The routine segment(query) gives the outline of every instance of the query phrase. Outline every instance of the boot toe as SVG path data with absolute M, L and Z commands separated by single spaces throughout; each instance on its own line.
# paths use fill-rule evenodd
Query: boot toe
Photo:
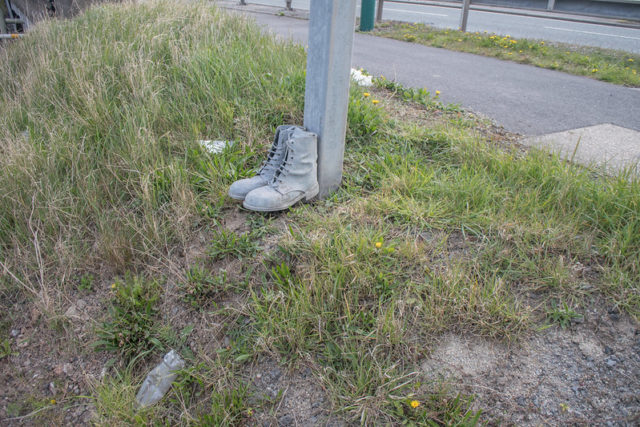
M 244 200 L 248 193 L 267 184 L 266 181 L 260 176 L 256 176 L 251 178 L 238 180 L 231 185 L 228 192 L 229 197 L 236 200 Z
M 264 186 L 256 189 L 248 193 L 244 201 L 243 206 L 247 209 L 255 211 L 266 212 L 278 211 L 286 209 L 302 198 L 303 193 L 300 191 L 295 191 L 283 194 L 268 186 Z

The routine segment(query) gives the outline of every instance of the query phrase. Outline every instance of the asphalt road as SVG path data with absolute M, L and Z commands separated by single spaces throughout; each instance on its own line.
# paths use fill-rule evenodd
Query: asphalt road
M 486 31 L 518 38 L 540 39 L 565 43 L 623 50 L 631 52 L 640 53 L 640 29 L 634 28 L 626 28 L 574 22 L 550 19 L 471 10 L 469 14 L 468 21 L 468 31 Z M 459 28 L 460 9 L 444 7 L 389 2 L 384 4 L 383 19 L 425 23 L 440 28 Z M 246 0 L 251 4 L 260 4 L 284 7 L 285 0 Z M 295 9 L 309 10 L 309 0 L 293 0 L 292 4 Z M 358 2 L 358 17 L 360 2 Z
M 410 87 L 425 87 L 430 91 L 441 90 L 441 100 L 447 103 L 455 103 L 490 118 L 510 131 L 528 135 L 540 135 L 604 123 L 609 123 L 640 131 L 640 90 L 618 86 L 586 78 L 501 60 L 393 40 L 355 33 L 352 64 L 356 68 L 362 67 L 375 75 L 383 75 Z M 299 19 L 263 14 L 250 14 L 260 24 L 277 34 L 291 38 L 306 45 L 307 39 L 308 21 Z

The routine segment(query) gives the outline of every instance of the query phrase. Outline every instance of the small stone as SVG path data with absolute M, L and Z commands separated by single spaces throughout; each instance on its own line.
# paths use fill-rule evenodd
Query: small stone
M 257 379 L 261 379 L 262 377 L 263 376 L 259 373 L 255 375 L 257 376 L 256 377 Z
M 612 367 L 613 367 L 618 363 L 612 358 L 610 358 L 606 360 L 606 362 L 607 366 Z
M 281 426 L 285 427 L 290 426 L 294 424 L 294 420 L 292 416 L 288 414 L 283 416 L 278 419 L 278 425 Z
M 79 313 L 75 305 L 72 305 L 65 311 L 64 316 L 70 318 L 74 318 L 79 317 Z
M 271 377 L 273 381 L 277 381 L 280 378 L 281 374 L 282 374 L 280 369 L 276 367 L 270 371 L 270 377 Z
M 610 355 L 614 353 L 612 352 L 614 352 L 612 348 L 608 346 L 605 346 L 604 348 L 605 354 Z
M 73 365 L 69 363 L 64 363 L 62 369 L 64 373 L 68 376 L 70 376 L 73 371 Z
M 83 299 L 79 299 L 76 301 L 76 305 L 79 310 L 84 310 L 87 304 L 86 303 Z
M 20 329 L 12 329 L 10 332 L 11 337 L 15 338 L 20 335 Z

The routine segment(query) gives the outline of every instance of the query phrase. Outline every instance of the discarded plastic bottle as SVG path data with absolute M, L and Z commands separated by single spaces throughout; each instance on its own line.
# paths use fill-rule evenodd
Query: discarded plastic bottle
M 138 404 L 143 407 L 151 405 L 159 401 L 166 393 L 177 376 L 176 371 L 184 367 L 185 361 L 173 349 L 163 357 L 163 361 L 150 372 L 145 379 L 136 397 Z

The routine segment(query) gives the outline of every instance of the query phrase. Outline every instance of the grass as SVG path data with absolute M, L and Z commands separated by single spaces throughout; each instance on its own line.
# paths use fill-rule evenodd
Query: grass
M 377 78 L 373 89 L 351 88 L 343 186 L 330 197 L 274 216 L 243 212 L 225 195 L 229 184 L 257 167 L 278 124 L 302 122 L 305 56 L 302 48 L 262 34 L 249 22 L 206 5 L 161 2 L 97 7 L 70 21 L 47 21 L 0 54 L 0 142 L 0 197 L 1 305 L 5 314 L 21 302 L 55 320 L 77 293 L 100 307 L 91 341 L 110 353 L 88 351 L 80 357 L 115 357 L 117 362 L 89 392 L 97 425 L 148 423 L 193 424 L 253 424 L 276 419 L 282 401 L 258 396 L 252 371 L 267 358 L 293 375 L 309 366 L 308 383 L 324 391 L 330 416 L 367 424 L 437 424 L 472 425 L 483 419 L 471 397 L 428 377 L 419 367 L 443 333 L 459 333 L 514 343 L 551 322 L 565 328 L 595 301 L 616 306 L 637 319 L 640 314 L 640 183 L 632 176 L 609 177 L 537 151 L 524 152 L 503 142 L 480 121 L 455 106 L 443 106 L 436 95 Z M 188 362 L 166 398 L 152 408 L 137 409 L 133 398 L 145 374 L 170 346 L 177 349 Z M 216 156 L 200 149 L 197 139 L 228 139 L 237 142 Z M 63 414 L 59 404 L 39 413 Z M 13 348 L 2 344 L 3 363 Z M 240 217 L 240 227 L 229 226 Z
M 591 47 L 585 47 L 553 42 L 546 42 L 541 40 L 515 39 L 510 36 L 484 32 L 464 32 L 448 29 L 444 30 L 417 23 L 413 24 L 393 21 L 386 21 L 377 25 L 372 33 L 379 36 L 451 50 L 472 53 L 564 72 L 576 75 L 586 76 L 611 83 L 633 87 L 640 87 L 640 55 L 623 51 Z

